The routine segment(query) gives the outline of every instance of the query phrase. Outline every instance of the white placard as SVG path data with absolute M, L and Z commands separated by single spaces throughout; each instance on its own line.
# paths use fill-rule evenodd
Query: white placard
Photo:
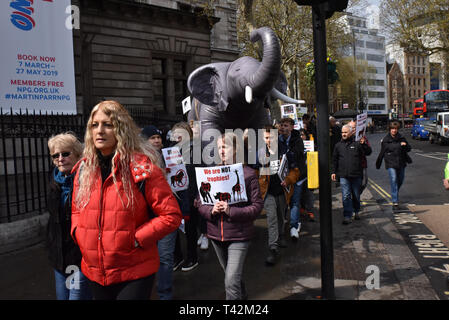
M 188 97 L 183 100 L 182 99 L 182 104 L 183 114 L 185 114 L 191 110 L 191 100 L 189 95 Z
M 281 106 L 281 116 L 282 118 L 287 117 L 289 117 L 293 119 L 295 124 L 294 125 L 294 129 L 298 130 L 302 127 L 301 126 L 298 119 L 296 105 L 294 104 L 287 104 Z
M 76 101 L 74 67 L 73 38 L 71 26 L 66 26 L 66 20 L 71 18 L 71 0 L 6 0 L 2 0 L 0 4 L 0 39 L 2 46 L 0 53 L 0 104 L 4 109 L 16 111 L 20 109 L 50 111 L 62 113 L 76 113 Z M 68 7 L 70 13 L 65 13 Z
M 312 140 L 303 140 L 304 146 L 305 151 L 308 152 L 314 152 L 314 141 Z
M 242 202 L 247 202 L 247 196 L 242 163 L 237 164 L 211 167 L 199 167 L 195 168 L 196 172 L 197 183 L 202 204 L 207 204 L 212 205 L 219 201 L 226 201 L 230 204 Z
M 166 167 L 166 178 L 173 192 L 179 191 L 186 190 L 189 184 L 189 181 L 185 164 L 183 162 L 183 158 L 178 147 L 171 147 L 162 149 L 162 153 L 165 161 Z
M 355 140 L 358 141 L 365 135 L 367 123 L 367 113 L 362 113 L 364 114 L 357 115 L 356 126 L 356 136 Z

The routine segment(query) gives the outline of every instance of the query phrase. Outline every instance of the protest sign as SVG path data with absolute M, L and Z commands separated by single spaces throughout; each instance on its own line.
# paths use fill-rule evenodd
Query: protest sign
M 280 162 L 279 168 L 277 173 L 279 177 L 281 182 L 284 181 L 287 176 L 289 172 L 288 160 L 287 159 L 286 154 L 284 154 Z M 287 186 L 286 188 L 287 192 L 290 192 L 290 186 Z
M 356 141 L 359 141 L 365 134 L 367 122 L 367 113 L 362 113 L 364 114 L 357 115 L 356 128 Z
M 185 114 L 191 110 L 191 100 L 189 95 L 188 97 L 183 100 L 182 99 L 182 104 L 183 114 Z
M 294 128 L 294 129 L 298 130 L 301 128 L 301 124 L 299 123 L 296 106 L 293 104 L 287 104 L 281 106 L 281 116 L 282 118 L 287 117 L 289 117 L 293 119 L 295 123 Z
M 304 148 L 306 152 L 314 152 L 314 141 L 312 140 L 305 140 L 303 142 L 304 144 Z
M 202 204 L 208 204 L 212 205 L 219 201 L 225 201 L 231 204 L 241 202 L 248 202 L 247 197 L 244 178 L 243 167 L 241 163 L 237 164 L 211 167 L 199 167 L 195 168 L 196 172 L 197 183 Z
M 185 164 L 183 162 L 183 158 L 178 147 L 171 147 L 162 149 L 162 153 L 165 161 L 166 167 L 166 178 L 173 192 L 179 191 L 186 190 L 189 184 L 189 181 Z

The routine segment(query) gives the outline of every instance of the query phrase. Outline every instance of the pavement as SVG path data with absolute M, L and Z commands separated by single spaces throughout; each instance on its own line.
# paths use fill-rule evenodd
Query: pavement
M 356 220 L 349 225 L 342 225 L 343 218 L 340 189 L 333 186 L 332 206 L 334 259 L 335 296 L 336 300 L 437 300 L 446 297 L 441 292 L 436 292 L 428 276 L 421 266 L 401 232 L 390 206 L 381 205 L 374 200 L 371 190 L 367 188 L 362 195 L 363 209 L 360 220 Z M 245 265 L 244 279 L 250 300 L 321 300 L 321 265 L 319 211 L 316 210 L 316 222 L 303 221 L 299 240 L 295 241 L 288 239 L 286 248 L 282 248 L 280 260 L 275 266 L 269 267 L 264 264 L 267 252 L 267 239 L 266 218 L 263 213 L 255 222 L 256 235 L 251 244 Z M 24 249 L 0 255 L 0 300 L 55 300 L 53 272 L 48 264 L 44 245 L 41 243 Z M 199 266 L 190 272 L 175 271 L 174 276 L 174 300 L 224 300 L 224 274 L 220 267 L 211 244 L 209 250 L 199 250 Z M 316 209 L 318 206 L 318 195 L 315 191 Z M 155 289 L 151 299 L 158 299 Z

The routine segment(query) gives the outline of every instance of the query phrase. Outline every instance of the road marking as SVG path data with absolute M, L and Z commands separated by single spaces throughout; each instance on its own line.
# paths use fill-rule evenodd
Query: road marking
M 372 180 L 369 177 L 368 179 L 370 184 L 376 192 L 380 194 L 382 198 L 384 198 L 389 204 L 393 204 L 391 202 L 391 196 L 377 184 Z
M 422 156 L 428 158 L 430 158 L 443 161 L 447 161 L 447 159 L 443 159 L 427 155 L 419 153 L 414 153 L 417 155 Z
M 442 269 L 434 267 L 430 266 L 432 267 L 429 267 L 430 269 L 444 273 L 445 273 L 449 274 L 449 264 L 445 264 L 442 266 L 446 269 Z

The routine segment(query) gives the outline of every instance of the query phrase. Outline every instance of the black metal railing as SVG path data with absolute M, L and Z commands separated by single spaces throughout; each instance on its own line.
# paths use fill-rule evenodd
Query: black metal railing
M 72 131 L 82 140 L 85 130 L 85 122 L 82 115 L 73 115 L 36 112 L 20 111 L 16 112 L 0 109 L 0 223 L 10 222 L 38 214 L 42 214 L 47 206 L 46 198 L 51 162 L 48 152 L 47 141 L 53 135 L 64 132 Z
M 0 107 L 0 223 L 5 223 L 27 218 L 45 212 L 47 205 L 46 197 L 50 171 L 52 166 L 47 145 L 48 139 L 53 135 L 69 131 L 73 132 L 83 142 L 87 120 L 82 114 L 61 114 L 50 112 L 36 112 L 5 110 Z M 149 112 L 144 109 L 126 107 L 140 128 L 152 123 L 162 129 L 162 126 L 171 126 L 176 122 L 184 120 L 182 115 L 168 115 L 161 112 Z

